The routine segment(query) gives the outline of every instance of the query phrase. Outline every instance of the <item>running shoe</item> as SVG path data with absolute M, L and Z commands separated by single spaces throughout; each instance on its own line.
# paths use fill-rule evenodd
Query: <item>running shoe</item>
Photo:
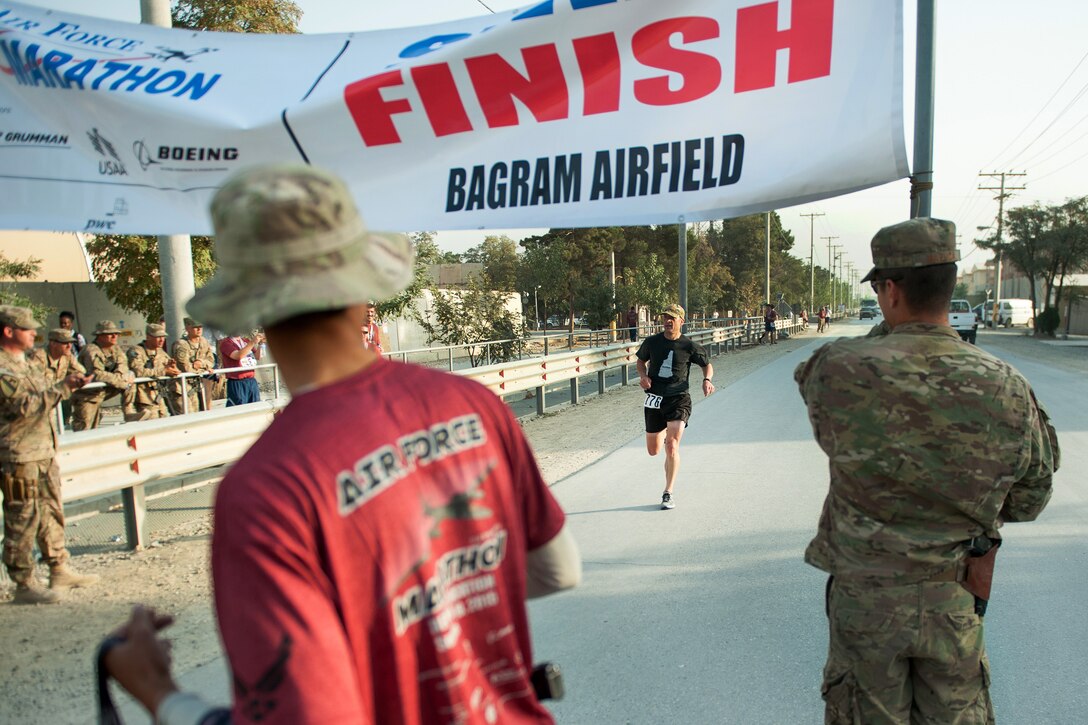
M 661 505 L 661 509 L 666 510 L 672 509 L 675 507 L 675 503 L 670 492 L 664 492 L 662 496 Z

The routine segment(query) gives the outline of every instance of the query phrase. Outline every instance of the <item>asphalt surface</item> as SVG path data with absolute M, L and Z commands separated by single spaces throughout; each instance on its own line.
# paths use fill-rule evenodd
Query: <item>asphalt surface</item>
M 826 623 L 823 612 L 824 574 L 802 563 L 803 551 L 814 530 L 827 485 L 826 459 L 812 439 L 804 408 L 792 382 L 793 369 L 829 335 L 779 359 L 719 392 L 697 407 L 682 443 L 682 463 L 672 512 L 659 510 L 663 460 L 646 455 L 642 436 L 554 486 L 584 558 L 584 582 L 574 591 L 530 602 L 536 661 L 553 660 L 564 669 L 567 697 L 551 707 L 558 721 L 568 723 L 689 723 L 786 724 L 823 722 L 819 683 L 826 647 Z M 1007 525 L 986 626 L 998 723 L 1082 723 L 1088 704 L 1084 680 L 1088 634 L 1083 604 L 1088 598 L 1088 538 L 1088 486 L 1083 475 L 1088 463 L 1088 382 L 1083 375 L 993 349 L 1027 375 L 1058 428 L 1064 457 L 1051 504 L 1037 522 Z M 217 702 L 228 701 L 226 667 L 222 659 L 179 677 L 181 685 Z M 835 335 L 864 335 L 871 323 L 854 321 L 833 326 Z M 128 708 L 125 721 L 142 722 L 135 709 Z

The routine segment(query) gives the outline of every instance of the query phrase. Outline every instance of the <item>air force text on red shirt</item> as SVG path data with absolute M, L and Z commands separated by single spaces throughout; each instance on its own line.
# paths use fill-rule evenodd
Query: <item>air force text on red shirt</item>
M 397 481 L 412 473 L 419 466 L 424 466 L 454 454 L 486 444 L 487 437 L 478 415 L 470 413 L 400 437 L 396 443 L 382 446 L 357 461 L 352 471 L 342 471 L 337 478 L 340 515 L 348 515 Z

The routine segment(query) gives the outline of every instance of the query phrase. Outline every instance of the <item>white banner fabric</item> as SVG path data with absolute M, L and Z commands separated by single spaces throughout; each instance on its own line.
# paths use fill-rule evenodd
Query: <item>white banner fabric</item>
M 819 200 L 908 176 L 902 128 L 902 0 L 670 0 L 547 0 L 522 9 L 440 25 L 360 33 L 276 36 L 196 32 L 101 20 L 0 0 L 0 228 L 148 234 L 211 233 L 206 207 L 215 190 L 242 167 L 273 162 L 305 162 L 328 168 L 347 180 L 370 228 L 397 231 L 663 224 L 725 218 Z

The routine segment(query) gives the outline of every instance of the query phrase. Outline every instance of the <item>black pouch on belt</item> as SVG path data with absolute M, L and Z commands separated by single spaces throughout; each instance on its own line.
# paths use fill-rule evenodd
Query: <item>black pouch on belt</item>
M 968 552 L 968 557 L 965 562 L 966 566 L 965 578 L 961 583 L 964 588 L 976 597 L 976 614 L 984 616 L 991 591 L 993 575 L 997 551 L 1001 543 L 1000 539 L 992 539 L 983 535 L 971 539 L 971 547 Z

